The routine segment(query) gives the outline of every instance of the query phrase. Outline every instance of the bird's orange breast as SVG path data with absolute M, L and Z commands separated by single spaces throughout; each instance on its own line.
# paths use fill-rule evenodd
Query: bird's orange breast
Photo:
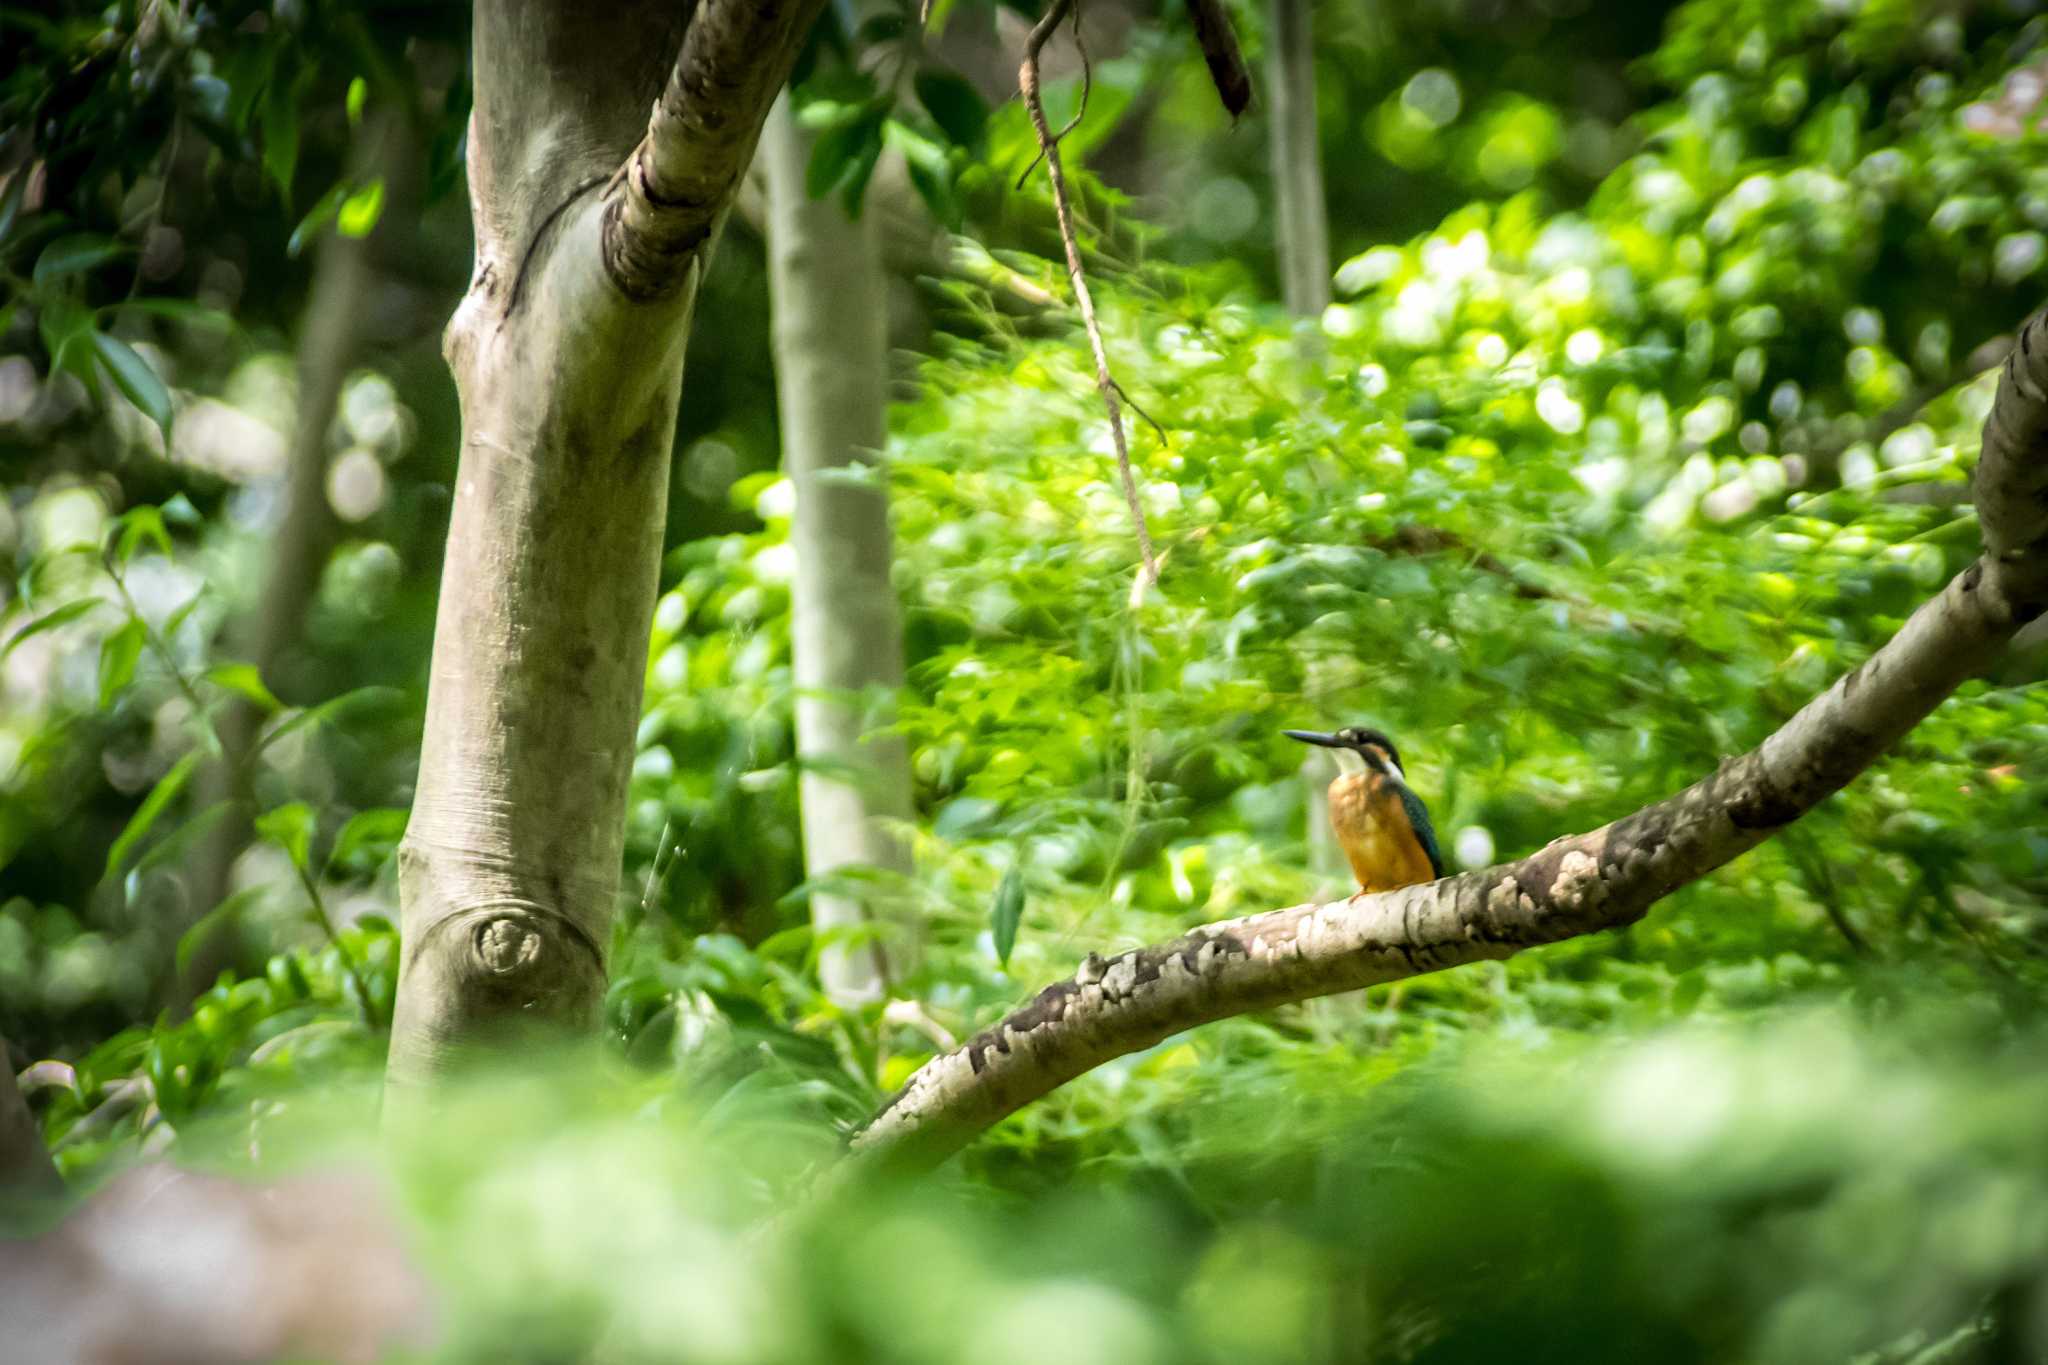
M 1435 871 L 1409 823 L 1398 794 L 1387 777 L 1377 772 L 1340 776 L 1329 787 L 1330 820 L 1334 831 L 1364 892 L 1379 892 L 1435 879 Z

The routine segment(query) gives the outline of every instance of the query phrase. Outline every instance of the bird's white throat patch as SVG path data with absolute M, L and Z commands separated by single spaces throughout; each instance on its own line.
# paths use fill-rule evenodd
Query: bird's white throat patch
M 1334 748 L 1330 750 L 1334 757 L 1341 773 L 1345 775 L 1357 775 L 1365 773 L 1368 769 L 1363 757 L 1354 750 L 1347 748 Z

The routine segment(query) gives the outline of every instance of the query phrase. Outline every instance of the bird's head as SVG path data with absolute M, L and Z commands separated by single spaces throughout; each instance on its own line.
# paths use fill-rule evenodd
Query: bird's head
M 1360 727 L 1348 727 L 1332 733 L 1292 730 L 1283 731 L 1288 738 L 1333 750 L 1341 768 L 1347 771 L 1375 771 L 1405 782 L 1405 777 L 1394 742 L 1381 731 Z

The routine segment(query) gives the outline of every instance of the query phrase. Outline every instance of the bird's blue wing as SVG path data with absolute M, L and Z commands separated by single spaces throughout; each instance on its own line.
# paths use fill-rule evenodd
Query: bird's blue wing
M 1418 842 L 1426 855 L 1437 879 L 1444 878 L 1446 871 L 1431 819 L 1424 803 L 1405 783 L 1396 783 L 1405 814 Z

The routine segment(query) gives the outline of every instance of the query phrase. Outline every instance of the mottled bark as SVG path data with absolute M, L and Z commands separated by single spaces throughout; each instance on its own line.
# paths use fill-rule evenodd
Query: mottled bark
M 787 78 L 804 35 L 823 8 L 823 0 L 750 3 L 745 0 L 707 0 L 692 10 L 682 44 L 644 135 L 618 173 L 617 193 L 608 195 L 603 242 L 605 266 L 622 291 L 633 299 L 653 299 L 677 287 L 692 252 L 707 240 L 732 201 L 750 161 L 765 112 Z
M 916 1164 L 942 1159 L 992 1123 L 1097 1065 L 1200 1023 L 1303 999 L 1371 986 L 1632 923 L 1658 899 L 1748 851 L 1847 783 L 2000 651 L 2019 628 L 2048 610 L 2048 332 L 2038 315 L 2025 326 L 2004 371 L 1973 483 L 1986 546 L 1984 556 L 1917 611 L 1885 647 L 1809 704 L 1758 747 L 1674 796 L 1586 834 L 1563 838 L 1521 861 L 1402 890 L 1322 905 L 1304 905 L 1205 926 L 1171 942 L 1086 961 L 1076 976 L 1053 985 L 994 1027 L 923 1067 L 852 1141 L 864 1158 Z
M 899 735 L 877 732 L 894 718 L 890 698 L 904 683 L 902 626 L 892 582 L 888 498 L 874 459 L 886 436 L 887 324 L 873 214 L 850 220 L 836 197 L 810 198 L 804 179 L 815 138 L 797 126 L 786 97 L 771 110 L 758 155 L 767 180 L 774 354 L 785 470 L 795 486 L 793 624 L 797 735 L 806 877 L 814 882 L 851 868 L 908 875 L 909 851 L 892 825 L 912 816 L 907 749 Z M 820 934 L 886 923 L 885 937 L 827 944 L 819 959 L 827 993 L 847 1004 L 881 997 L 907 963 L 913 940 L 901 897 L 883 878 L 854 890 L 812 890 L 811 922 Z
M 474 14 L 475 103 L 467 152 L 477 253 L 471 286 L 447 331 L 445 347 L 462 404 L 463 440 L 439 604 L 417 795 L 400 855 L 403 949 L 388 1076 L 395 1095 L 408 1099 L 469 1048 L 529 1034 L 556 1037 L 589 1031 L 598 1017 L 620 870 L 624 811 L 649 640 L 686 332 L 710 237 L 746 156 L 820 1 L 608 4 L 488 0 Z M 708 185 L 685 213 L 671 202 L 689 184 Z M 699 217 L 703 231 L 678 232 L 675 214 Z

